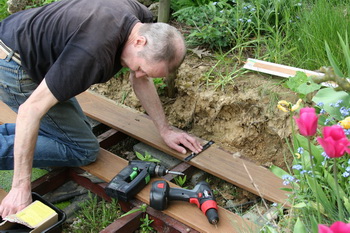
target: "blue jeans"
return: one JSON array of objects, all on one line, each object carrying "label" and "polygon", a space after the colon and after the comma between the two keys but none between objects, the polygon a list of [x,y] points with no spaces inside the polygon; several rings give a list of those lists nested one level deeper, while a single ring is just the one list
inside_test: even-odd
[{"label": "blue jeans", "polygon": [[[70,166],[72,167],[85,165],[95,161],[99,150],[99,145],[97,140],[92,131],[87,119],[75,98],[73,98],[67,101],[58,103],[50,109],[46,115],[42,118],[34,156],[33,167],[53,167]],[[6,59],[0,59],[0,99],[16,112],[21,104],[25,102],[38,85],[34,83],[21,66],[12,60],[8,55]],[[0,126],[0,170],[6,170],[13,169],[14,157],[13,153],[15,133],[15,124],[4,124]]]}]

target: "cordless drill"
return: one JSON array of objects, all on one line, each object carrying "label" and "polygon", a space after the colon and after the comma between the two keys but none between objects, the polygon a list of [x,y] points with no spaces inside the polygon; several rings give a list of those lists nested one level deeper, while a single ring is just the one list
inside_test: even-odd
[{"label": "cordless drill", "polygon": [[126,167],[111,180],[105,189],[107,195],[114,198],[127,202],[131,199],[146,186],[149,182],[152,176],[163,176],[167,174],[184,175],[183,173],[172,171],[167,170],[164,166],[159,165],[153,162],[137,160],[134,160],[129,162],[128,166]]},{"label": "cordless drill", "polygon": [[195,189],[190,190],[179,188],[170,188],[168,183],[163,180],[159,180],[152,183],[152,187],[150,193],[150,206],[157,210],[163,210],[167,208],[168,201],[174,200],[185,201],[196,204],[208,218],[209,223],[213,224],[217,224],[219,220],[217,209],[218,209],[216,201],[212,191],[210,188],[208,183],[204,181],[199,182],[194,188]]}]

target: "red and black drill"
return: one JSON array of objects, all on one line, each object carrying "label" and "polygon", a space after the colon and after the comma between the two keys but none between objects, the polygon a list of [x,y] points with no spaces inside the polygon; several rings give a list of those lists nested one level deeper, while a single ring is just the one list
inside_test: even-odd
[{"label": "red and black drill", "polygon": [[150,206],[157,210],[165,210],[167,207],[169,201],[174,200],[185,201],[196,204],[208,218],[209,223],[216,225],[219,220],[218,213],[217,209],[218,209],[216,201],[212,191],[210,188],[208,183],[204,181],[199,182],[194,188],[195,189],[190,190],[179,188],[170,188],[168,183],[163,180],[159,180],[152,183],[152,187],[150,193]]}]

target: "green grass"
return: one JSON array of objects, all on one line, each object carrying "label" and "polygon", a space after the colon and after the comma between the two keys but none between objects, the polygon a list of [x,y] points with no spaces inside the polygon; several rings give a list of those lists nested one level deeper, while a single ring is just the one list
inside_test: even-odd
[{"label": "green grass", "polygon": [[[339,32],[342,37],[345,38],[345,33],[350,33],[350,5],[345,3],[345,1],[338,1],[318,0],[317,4],[311,5],[304,5],[302,10],[300,13],[300,20],[295,23],[294,33],[291,33],[291,37],[289,43],[285,44],[287,49],[294,49],[291,55],[292,61],[295,66],[314,70],[319,68],[322,66],[330,66],[325,50],[325,40],[328,43],[332,51],[335,51],[336,57],[340,60],[342,54],[337,33]],[[342,61],[341,67],[345,69],[345,61]]]},{"label": "green grass", "polygon": [[[0,188],[1,188],[8,192],[10,191],[12,182],[13,174],[13,170],[0,170]],[[32,171],[32,181],[33,181],[48,173],[46,170],[35,168],[33,168]]]}]

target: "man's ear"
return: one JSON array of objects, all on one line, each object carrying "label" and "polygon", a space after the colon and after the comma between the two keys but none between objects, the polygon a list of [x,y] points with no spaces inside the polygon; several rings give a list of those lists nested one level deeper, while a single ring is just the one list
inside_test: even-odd
[{"label": "man's ear", "polygon": [[135,44],[133,45],[138,46],[143,46],[147,44],[147,39],[143,36],[138,36],[136,40],[135,39]]}]

